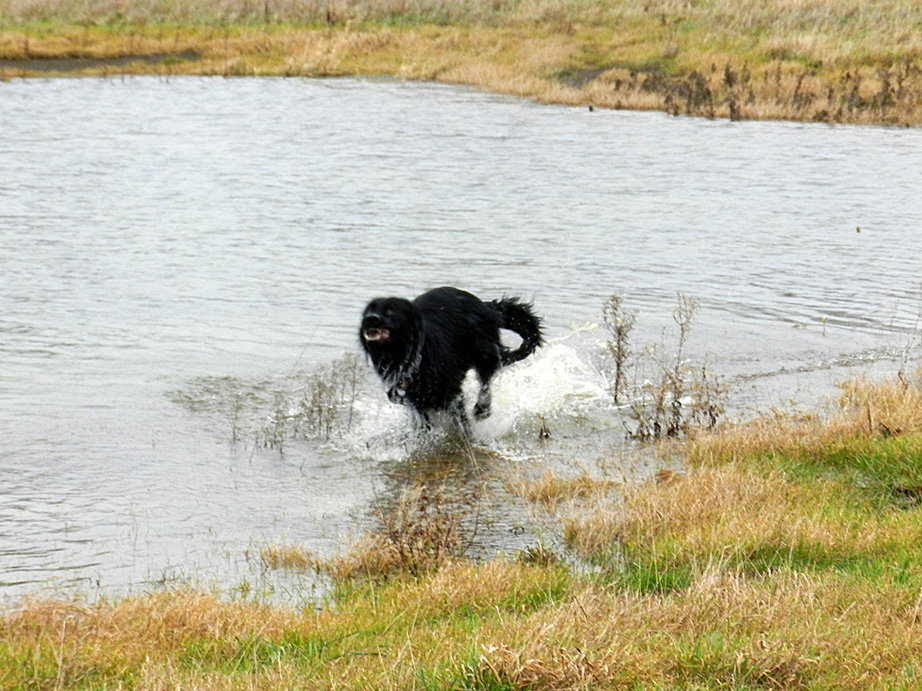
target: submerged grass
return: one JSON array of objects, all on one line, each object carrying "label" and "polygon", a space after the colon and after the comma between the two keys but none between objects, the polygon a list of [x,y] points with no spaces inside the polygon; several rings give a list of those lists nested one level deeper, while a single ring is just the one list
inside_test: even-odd
[{"label": "submerged grass", "polygon": [[[477,564],[454,552],[421,568],[390,563],[382,579],[328,570],[335,583],[328,600],[313,609],[294,611],[247,602],[228,602],[200,593],[168,592],[92,604],[29,600],[0,614],[0,689],[168,688],[523,689],[652,688],[722,689],[731,688],[891,689],[920,687],[922,651],[922,510],[911,493],[922,474],[922,398],[918,378],[876,383],[861,381],[846,385],[839,412],[827,418],[774,415],[682,441],[687,461],[683,473],[662,472],[648,482],[613,492],[609,478],[560,479],[548,473],[520,487],[520,494],[551,513],[582,503],[583,513],[565,527],[571,545],[592,567],[573,569],[553,559],[492,560]],[[432,532],[446,517],[411,491],[383,531]]]},{"label": "submerged grass", "polygon": [[922,5],[908,0],[817,0],[813,2],[708,0],[694,3],[657,0],[650,2],[574,0],[471,0],[399,2],[395,0],[200,0],[188,3],[171,0],[11,0],[0,6],[0,77],[56,73],[112,74],[125,73],[249,75],[381,75],[461,83],[549,102],[619,108],[664,110],[671,113],[731,118],[778,118],[832,122],[918,124],[922,119]]}]

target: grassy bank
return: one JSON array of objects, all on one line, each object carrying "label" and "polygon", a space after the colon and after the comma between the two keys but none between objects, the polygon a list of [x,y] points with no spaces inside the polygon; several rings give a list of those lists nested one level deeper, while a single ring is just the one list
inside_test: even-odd
[{"label": "grassy bank", "polygon": [[553,103],[654,110],[711,117],[806,120],[832,122],[920,124],[922,113],[922,5],[908,0],[816,0],[812,2],[704,0],[692,3],[663,0],[641,3],[625,0],[456,0],[452,2],[385,0],[202,0],[186,3],[169,0],[11,0],[0,7],[0,77],[58,74],[383,75],[465,84]]},{"label": "grassy bank", "polygon": [[[556,478],[550,473],[518,483],[518,493],[559,520],[568,549],[555,552],[541,545],[515,556],[474,564],[455,552],[448,514],[403,507],[401,521],[385,522],[385,530],[334,563],[275,555],[279,562],[320,569],[337,584],[329,601],[312,611],[292,611],[249,602],[228,603],[201,593],[171,592],[87,605],[61,601],[26,602],[0,616],[0,689],[178,688],[513,689],[662,688],[707,689],[737,688],[894,689],[920,687],[922,643],[922,382],[903,378],[881,383],[855,382],[844,388],[840,410],[830,417],[773,415],[691,439],[681,445],[686,470],[626,488],[609,478]],[[581,569],[571,560],[577,552],[584,559]]]}]

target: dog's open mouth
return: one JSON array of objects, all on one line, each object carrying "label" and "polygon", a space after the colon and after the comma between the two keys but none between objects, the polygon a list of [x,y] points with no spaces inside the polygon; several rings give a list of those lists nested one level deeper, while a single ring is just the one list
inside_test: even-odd
[{"label": "dog's open mouth", "polygon": [[366,341],[371,342],[387,341],[389,339],[390,333],[389,329],[383,328],[367,328],[363,330],[363,337]]}]

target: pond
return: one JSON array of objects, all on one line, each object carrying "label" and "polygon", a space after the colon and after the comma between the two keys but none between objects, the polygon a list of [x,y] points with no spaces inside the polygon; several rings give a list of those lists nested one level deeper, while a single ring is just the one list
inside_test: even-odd
[{"label": "pond", "polygon": [[[117,593],[186,581],[225,590],[253,584],[296,600],[314,584],[267,571],[258,554],[267,545],[297,544],[320,556],[339,553],[365,528],[374,505],[435,463],[464,463],[443,450],[422,448],[405,409],[389,404],[358,354],[357,322],[366,301],[380,295],[413,296],[432,286],[457,285],[487,299],[521,295],[543,316],[548,346],[498,379],[494,393],[494,416],[475,427],[477,453],[493,486],[512,468],[612,460],[638,478],[651,470],[624,436],[630,424],[612,403],[602,306],[614,294],[637,316],[631,339],[637,353],[650,344],[665,358],[676,348],[675,310],[681,295],[698,304],[684,355],[707,365],[729,389],[728,416],[747,417],[777,406],[817,406],[845,378],[914,366],[920,332],[922,231],[922,131],[905,129],[720,121],[542,105],[460,87],[381,80],[150,78],[23,80],[0,83],[0,266],[0,599],[40,592]],[[349,388],[349,422],[314,419],[308,434],[292,430],[292,409],[319,395],[318,382]],[[485,554],[531,540],[520,516],[501,516],[510,501],[497,495],[491,536],[480,547]],[[550,444],[538,440],[542,425],[552,432]]]}]

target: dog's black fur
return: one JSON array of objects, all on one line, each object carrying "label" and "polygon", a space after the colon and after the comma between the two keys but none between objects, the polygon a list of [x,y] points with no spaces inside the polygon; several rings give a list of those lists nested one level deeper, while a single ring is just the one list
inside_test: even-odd
[{"label": "dog's black fur", "polygon": [[[467,431],[469,426],[462,396],[462,384],[468,371],[475,368],[480,380],[480,390],[473,414],[479,419],[489,416],[491,407],[490,380],[500,367],[524,359],[542,344],[541,321],[532,311],[530,305],[515,298],[507,298],[485,302],[470,293],[451,287],[442,287],[428,291],[412,301],[397,297],[375,298],[365,308],[360,329],[360,340],[376,371],[383,381],[390,401],[411,405],[427,422],[431,412],[449,409]],[[500,328],[516,332],[522,339],[520,346],[512,351],[500,342]]]}]

